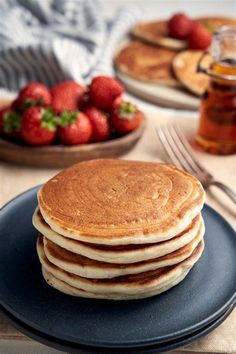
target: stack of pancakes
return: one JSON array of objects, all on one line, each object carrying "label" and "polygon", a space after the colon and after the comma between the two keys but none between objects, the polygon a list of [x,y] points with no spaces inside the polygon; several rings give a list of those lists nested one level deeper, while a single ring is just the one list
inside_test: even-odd
[{"label": "stack of pancakes", "polygon": [[102,160],[98,159],[77,164],[61,172],[42,187],[38,194],[38,206],[33,217],[33,224],[39,232],[37,243],[37,251],[42,267],[43,275],[48,284],[67,294],[84,297],[110,299],[132,299],[143,298],[159,294],[182,281],[200,257],[204,248],[204,223],[200,213],[204,202],[204,191],[199,181],[192,176],[170,165],[153,163],[106,159]]}]

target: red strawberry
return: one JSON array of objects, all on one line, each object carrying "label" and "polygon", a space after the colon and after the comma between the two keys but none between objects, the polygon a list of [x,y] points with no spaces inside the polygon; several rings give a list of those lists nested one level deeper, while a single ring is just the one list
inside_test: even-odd
[{"label": "red strawberry", "polygon": [[112,114],[111,118],[112,124],[115,130],[119,133],[123,134],[131,132],[139,126],[143,118],[143,114],[138,110],[136,106],[128,102],[123,102],[116,108]]},{"label": "red strawberry", "polygon": [[86,108],[90,105],[90,100],[89,91],[85,91],[81,96],[79,102],[78,107],[80,110],[84,110]]},{"label": "red strawberry", "polygon": [[202,25],[199,23],[195,23],[189,37],[189,48],[192,49],[196,49],[203,50],[207,49],[210,45],[212,40],[212,36],[208,30]]},{"label": "red strawberry", "polygon": [[91,141],[96,142],[107,140],[110,134],[110,129],[108,119],[106,115],[101,111],[95,108],[90,106],[84,110],[84,112],[88,117],[92,125],[93,131],[92,129],[92,134]]},{"label": "red strawberry", "polygon": [[19,112],[22,112],[24,110],[22,106],[22,109],[21,107],[21,103],[23,107],[24,106],[24,103],[23,105],[19,97],[18,97],[12,101],[11,106],[12,110]]},{"label": "red strawberry", "polygon": [[76,111],[78,108],[81,96],[85,92],[85,88],[79,84],[74,81],[66,81],[55,85],[51,90],[52,100],[52,108],[55,113],[60,113],[64,111],[65,110],[72,111]]},{"label": "red strawberry", "polygon": [[10,108],[11,107],[6,107],[0,110],[0,134],[4,134],[8,136],[15,137],[19,135],[21,124],[21,116]]},{"label": "red strawberry", "polygon": [[64,111],[61,116],[61,122],[59,123],[58,134],[61,142],[67,145],[84,144],[89,142],[91,138],[92,134],[92,126],[88,117],[84,113],[80,112],[74,112]]},{"label": "red strawberry", "polygon": [[113,101],[124,92],[124,89],[120,82],[115,79],[111,77],[103,76],[98,76],[94,78],[93,77],[90,88],[90,93],[91,101],[94,106],[99,109],[106,110],[110,111],[108,110],[111,108],[112,104]]},{"label": "red strawberry", "polygon": [[52,111],[39,106],[35,106],[27,109],[24,113],[22,119],[21,136],[25,142],[31,145],[47,145],[51,143],[55,139],[56,133],[57,117],[55,117]]},{"label": "red strawberry", "polygon": [[187,38],[192,30],[193,26],[193,21],[183,13],[178,13],[174,15],[173,15],[168,22],[168,25],[169,35],[174,38],[179,39],[183,39]]},{"label": "red strawberry", "polygon": [[111,112],[113,111],[120,106],[121,103],[124,102],[122,96],[122,95],[118,96],[113,102],[111,108]]},{"label": "red strawberry", "polygon": [[14,108],[20,111],[29,108],[29,107],[38,105],[39,106],[47,106],[51,104],[51,96],[50,92],[46,86],[41,83],[35,82],[31,82],[20,90],[19,95],[17,99],[13,101],[12,106]]}]

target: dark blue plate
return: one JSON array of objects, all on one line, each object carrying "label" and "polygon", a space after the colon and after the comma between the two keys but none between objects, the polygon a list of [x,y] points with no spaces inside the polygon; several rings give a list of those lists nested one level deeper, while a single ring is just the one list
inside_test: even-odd
[{"label": "dark blue plate", "polygon": [[37,234],[31,223],[32,214],[37,204],[36,195],[38,188],[34,188],[11,201],[1,210],[0,227],[0,303],[6,310],[16,318],[32,328],[57,339],[88,346],[116,348],[131,348],[158,344],[179,338],[202,328],[219,317],[236,301],[236,256],[236,239],[234,231],[230,226],[221,216],[208,206],[204,206],[203,215],[206,225],[206,247],[202,257],[183,282],[165,293],[148,299],[122,302],[84,299],[67,296],[48,286],[41,275],[41,268],[37,257],[35,245]]},{"label": "dark blue plate", "polygon": [[20,331],[29,337],[34,339],[48,346],[68,353],[85,354],[103,354],[107,353],[122,354],[126,353],[127,354],[150,354],[163,353],[163,351],[168,351],[176,349],[189,344],[201,337],[206,335],[221,324],[233,310],[234,306],[231,305],[221,316],[207,325],[198,330],[187,335],[168,342],[163,342],[158,345],[150,346],[139,348],[124,348],[120,349],[114,348],[112,349],[108,348],[97,348],[79,345],[68,342],[62,340],[58,340],[48,335],[45,335],[38,331],[31,328],[15,318],[5,310],[0,308],[0,311],[7,320],[15,327]]}]

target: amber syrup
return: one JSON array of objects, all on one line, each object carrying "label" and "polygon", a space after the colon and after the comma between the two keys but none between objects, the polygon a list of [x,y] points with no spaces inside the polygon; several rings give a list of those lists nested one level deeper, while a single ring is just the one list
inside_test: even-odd
[{"label": "amber syrup", "polygon": [[[197,141],[205,151],[216,154],[229,154],[236,153],[236,80],[217,79],[211,78],[209,87],[205,93],[202,102],[200,110],[200,120],[198,134],[196,138]],[[214,74],[219,75],[232,75],[236,77],[236,60],[228,59],[211,65],[211,69]]]}]

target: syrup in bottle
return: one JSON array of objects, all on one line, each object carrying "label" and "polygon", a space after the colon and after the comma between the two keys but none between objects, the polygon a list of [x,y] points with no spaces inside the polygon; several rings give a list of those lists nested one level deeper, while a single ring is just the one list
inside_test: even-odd
[{"label": "syrup in bottle", "polygon": [[208,70],[199,66],[200,70],[210,76],[210,84],[202,99],[200,110],[200,119],[198,133],[196,139],[197,141],[205,151],[216,154],[229,154],[236,153],[236,28],[223,26],[214,34],[212,46],[212,52],[213,62]]}]

